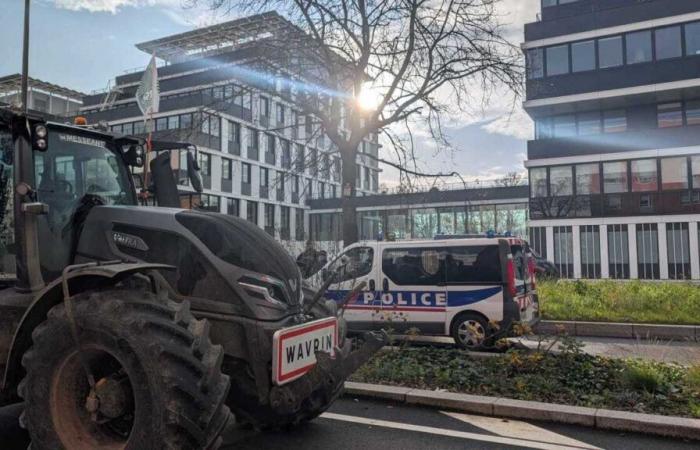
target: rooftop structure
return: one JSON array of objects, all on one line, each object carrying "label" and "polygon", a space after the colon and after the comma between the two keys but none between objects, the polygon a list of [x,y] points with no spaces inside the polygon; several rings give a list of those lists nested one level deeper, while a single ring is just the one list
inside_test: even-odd
[{"label": "rooftop structure", "polygon": [[[28,81],[28,98],[29,108],[36,111],[50,114],[56,116],[68,116],[76,113],[82,104],[82,99],[85,94],[72,89],[30,77]],[[13,74],[0,77],[0,102],[12,105],[19,105],[21,102],[21,90],[22,76],[19,74]]]}]

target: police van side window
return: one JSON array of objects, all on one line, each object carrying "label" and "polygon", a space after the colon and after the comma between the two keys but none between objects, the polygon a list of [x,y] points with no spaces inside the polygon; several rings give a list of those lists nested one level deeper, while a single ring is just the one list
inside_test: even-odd
[{"label": "police van side window", "polygon": [[496,244],[486,246],[469,246],[451,247],[447,249],[446,258],[446,280],[447,284],[468,284],[501,283],[502,279],[499,254],[499,248]]},{"label": "police van side window", "polygon": [[523,283],[526,278],[527,265],[526,260],[525,254],[521,245],[511,245],[511,252],[513,257],[515,273],[516,280]]},{"label": "police van side window", "polygon": [[382,257],[382,267],[384,275],[397,285],[427,286],[441,284],[445,283],[445,253],[444,248],[410,248],[402,249],[401,248],[384,250]]},{"label": "police van side window", "polygon": [[369,247],[358,247],[349,250],[339,257],[329,267],[328,274],[336,273],[335,278],[336,283],[355,279],[369,274],[372,268],[374,250]]}]

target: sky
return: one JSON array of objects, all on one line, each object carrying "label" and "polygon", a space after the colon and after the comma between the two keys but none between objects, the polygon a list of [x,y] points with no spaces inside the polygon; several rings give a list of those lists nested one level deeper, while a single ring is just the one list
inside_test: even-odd
[{"label": "sky", "polygon": [[[87,93],[106,88],[110,80],[123,73],[145,67],[150,56],[135,48],[135,44],[233,18],[203,10],[184,7],[183,0],[32,0],[30,51],[30,76]],[[467,180],[485,180],[497,178],[509,172],[523,172],[527,141],[532,136],[532,123],[520,106],[522,101],[505,92],[496,92],[488,104],[467,115],[453,118],[446,129],[452,145],[451,151],[437,151],[430,140],[418,134],[416,151],[418,168],[427,172],[457,171]],[[21,66],[22,28],[24,0],[0,0],[0,43],[0,76],[20,72]],[[509,38],[518,45],[523,39],[523,24],[534,21],[539,9],[539,0],[501,0],[499,10]],[[393,186],[399,174],[388,166],[380,177],[382,182]]]}]

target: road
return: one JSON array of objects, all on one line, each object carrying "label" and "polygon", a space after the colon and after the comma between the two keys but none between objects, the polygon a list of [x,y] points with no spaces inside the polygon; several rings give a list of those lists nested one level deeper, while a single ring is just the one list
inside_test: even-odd
[{"label": "road", "polygon": [[[525,449],[568,450],[610,449],[619,450],[689,450],[698,448],[698,443],[643,435],[608,432],[582,427],[491,418],[374,401],[343,398],[338,401],[321,418],[291,431],[260,433],[233,427],[226,431],[223,450],[329,450],[433,450],[469,449],[490,450]],[[18,438],[16,425],[21,406],[0,408],[0,447],[4,450],[26,449],[27,442]]]},{"label": "road", "polygon": [[226,435],[223,450],[258,450],[262,449],[299,450],[327,449],[340,450],[362,450],[379,449],[383,450],[470,449],[539,449],[558,450],[571,449],[578,450],[597,449],[634,450],[661,449],[666,450],[697,449],[699,444],[644,435],[609,432],[583,427],[527,422],[469,415],[374,401],[343,398],[336,402],[329,411],[320,418],[296,430],[284,432],[262,433],[232,429]]}]

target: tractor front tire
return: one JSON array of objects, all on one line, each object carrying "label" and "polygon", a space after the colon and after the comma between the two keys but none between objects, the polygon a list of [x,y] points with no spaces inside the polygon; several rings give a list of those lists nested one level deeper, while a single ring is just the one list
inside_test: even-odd
[{"label": "tractor front tire", "polygon": [[228,423],[230,414],[225,402],[229,387],[229,378],[221,373],[223,349],[210,343],[208,322],[194,319],[186,302],[178,304],[144,290],[115,288],[108,290],[84,293],[73,296],[73,315],[80,343],[77,348],[64,303],[57,305],[49,313],[47,320],[33,331],[33,347],[22,357],[26,375],[19,387],[19,395],[24,398],[25,410],[20,421],[30,434],[33,450],[56,449],[86,450],[113,449],[216,449],[221,443],[220,434]]}]

